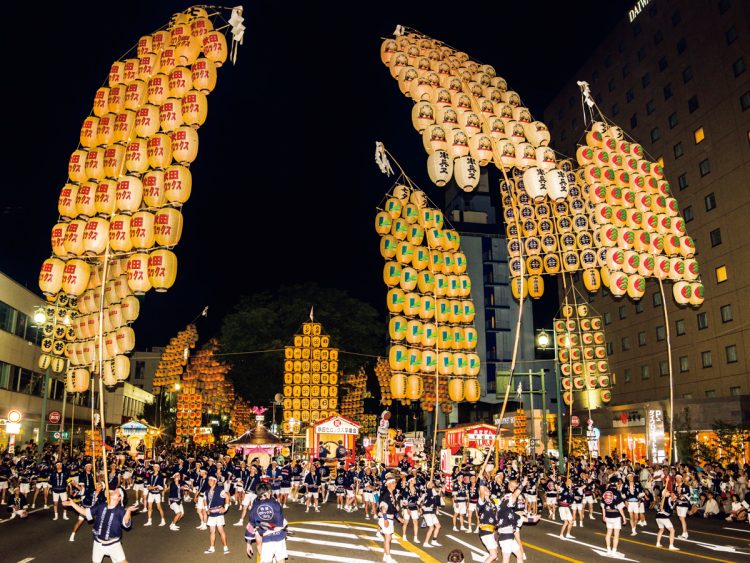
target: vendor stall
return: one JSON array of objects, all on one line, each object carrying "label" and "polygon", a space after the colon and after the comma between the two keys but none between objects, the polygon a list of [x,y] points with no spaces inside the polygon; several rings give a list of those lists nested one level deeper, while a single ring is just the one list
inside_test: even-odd
[{"label": "vendor stall", "polygon": [[450,488],[449,477],[455,465],[469,460],[475,465],[483,463],[488,452],[488,448],[492,447],[496,432],[496,426],[485,423],[472,423],[454,426],[437,432],[443,434],[440,466],[447,479],[446,484]]},{"label": "vendor stall", "polygon": [[336,462],[336,451],[340,442],[347,452],[346,459],[347,465],[355,460],[355,447],[357,438],[361,429],[361,425],[341,415],[334,415],[311,424],[306,431],[306,447],[310,456],[310,460],[319,457],[320,443],[327,451],[327,460]]},{"label": "vendor stall", "polygon": [[280,454],[282,449],[286,448],[289,444],[289,442],[280,438],[268,430],[263,424],[262,417],[256,417],[256,426],[239,437],[228,442],[227,445],[235,451],[240,453],[249,460],[257,457],[262,466],[267,466],[270,462],[270,460]]}]

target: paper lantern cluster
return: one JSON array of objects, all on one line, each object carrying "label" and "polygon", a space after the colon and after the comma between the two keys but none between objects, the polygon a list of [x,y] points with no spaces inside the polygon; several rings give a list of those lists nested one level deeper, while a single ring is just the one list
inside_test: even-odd
[{"label": "paper lantern cluster", "polygon": [[100,430],[85,430],[85,437],[84,454],[90,457],[101,456],[102,448],[102,436]]},{"label": "paper lantern cluster", "polygon": [[285,421],[292,419],[308,424],[338,413],[339,403],[339,350],[330,346],[330,337],[324,333],[322,325],[316,322],[307,322],[302,325],[302,333],[294,335],[293,346],[285,346],[284,363],[283,409],[283,417]]},{"label": "paper lantern cluster", "polygon": [[571,405],[575,398],[575,394],[595,391],[599,396],[600,401],[588,401],[598,403],[610,403],[611,397],[612,379],[606,346],[606,338],[602,316],[593,313],[588,303],[578,303],[574,306],[567,304],[562,307],[562,318],[554,318],[554,335],[560,368],[563,399],[566,405]]},{"label": "paper lantern cluster", "polygon": [[[38,360],[38,367],[43,370],[49,369],[54,373],[58,374],[64,372],[68,366],[68,360],[72,352],[72,345],[75,340],[75,332],[73,325],[78,314],[76,300],[68,298],[64,295],[58,295],[53,303],[48,303],[44,308],[45,321],[41,328],[42,334],[42,339],[40,343],[41,353]],[[72,375],[72,370],[67,370],[66,379],[67,392],[76,392],[74,382],[78,381],[79,387],[84,384],[80,377],[76,378]]]},{"label": "paper lantern cluster", "polygon": [[524,169],[532,165],[554,163],[555,153],[546,147],[550,139],[549,131],[544,123],[532,119],[530,111],[522,105],[520,96],[509,88],[506,80],[498,75],[491,65],[477,63],[471,60],[468,54],[453,49],[439,41],[417,33],[406,33],[386,40],[381,44],[381,60],[388,68],[403,94],[414,102],[412,110],[412,125],[422,136],[424,148],[428,154],[427,168],[431,180],[438,186],[443,186],[453,178],[462,190],[471,191],[477,186],[479,179],[479,168],[493,162],[498,168],[508,169],[514,165]]},{"label": "paper lantern cluster", "polygon": [[366,392],[367,374],[362,367],[356,375],[342,375],[340,382],[341,387],[340,392],[341,398],[338,413],[361,424],[360,420],[364,415],[364,397]]},{"label": "paper lantern cluster", "polygon": [[450,412],[452,401],[478,401],[480,393],[477,376],[480,370],[480,360],[476,352],[477,332],[474,326],[475,309],[471,296],[471,280],[467,273],[467,259],[460,246],[460,235],[446,224],[442,212],[431,205],[425,193],[398,183],[388,195],[383,210],[376,214],[375,229],[381,237],[380,251],[386,262],[382,278],[388,287],[387,306],[390,314],[389,329],[390,340],[389,365],[391,371],[390,394],[393,399],[421,400],[423,410],[433,410],[437,399],[445,412]]},{"label": "paper lantern cluster", "polygon": [[378,382],[381,398],[380,405],[389,406],[393,403],[393,398],[390,391],[391,372],[388,360],[382,358],[378,358],[374,369]]},{"label": "paper lantern cluster", "polygon": [[188,362],[190,351],[195,348],[198,338],[197,327],[193,324],[189,324],[186,328],[178,332],[177,336],[170,339],[162,354],[154,374],[153,387],[157,388],[171,386],[181,382],[181,377]]},{"label": "paper lantern cluster", "polygon": [[594,122],[586,134],[586,144],[578,148],[576,155],[580,168],[579,173],[595,242],[602,281],[616,297],[626,294],[633,299],[639,299],[645,294],[645,280],[650,277],[672,281],[674,300],[681,305],[700,305],[704,299],[704,288],[700,280],[693,239],[688,235],[684,218],[680,216],[679,206],[665,177],[662,165],[645,159],[641,145],[627,141],[621,128],[602,122]]},{"label": "paper lantern cluster", "polygon": [[238,397],[236,399],[229,416],[230,428],[235,437],[241,435],[250,429],[253,416],[251,410],[250,404],[246,401]]},{"label": "paper lantern cluster", "polygon": [[197,392],[182,392],[177,395],[176,414],[176,436],[180,438],[193,435],[196,429],[201,426],[203,406],[201,394]]},{"label": "paper lantern cluster", "polygon": [[[132,58],[113,62],[106,85],[98,89],[94,97],[92,114],[83,121],[79,137],[79,146],[68,159],[68,181],[61,189],[58,204],[59,218],[51,233],[52,257],[43,262],[39,278],[40,289],[52,300],[60,293],[79,300],[82,315],[98,315],[100,302],[95,290],[113,284],[112,294],[105,294],[110,313],[104,315],[106,346],[105,384],[113,385],[128,375],[126,355],[135,343],[132,329],[124,326],[137,318],[137,300],[131,294],[140,295],[152,289],[165,292],[175,281],[178,260],[171,249],[179,242],[182,230],[181,206],[189,199],[193,184],[189,167],[198,154],[198,129],[207,116],[207,96],[216,86],[217,69],[227,59],[227,42],[223,32],[216,31],[205,9],[193,8],[173,16],[166,28],[140,38]],[[98,342],[99,324],[88,320],[77,339]],[[81,344],[79,367],[93,363],[99,348],[89,351],[91,344]],[[110,320],[121,325],[107,331]],[[86,299],[86,292],[92,292],[92,299]]]},{"label": "paper lantern cluster", "polygon": [[204,411],[208,414],[228,414],[235,400],[233,384],[226,378],[231,370],[231,364],[219,360],[215,357],[220,348],[218,340],[213,338],[196,351],[191,357],[182,379],[183,388],[188,392],[195,390],[201,394]]},{"label": "paper lantern cluster", "polygon": [[378,423],[378,415],[374,414],[366,414],[361,416],[359,421],[362,426],[361,434],[365,435],[372,436],[376,434]]},{"label": "paper lantern cluster", "polygon": [[527,418],[525,410],[522,408],[516,410],[514,421],[514,436],[515,452],[524,453],[529,445],[527,423]]}]

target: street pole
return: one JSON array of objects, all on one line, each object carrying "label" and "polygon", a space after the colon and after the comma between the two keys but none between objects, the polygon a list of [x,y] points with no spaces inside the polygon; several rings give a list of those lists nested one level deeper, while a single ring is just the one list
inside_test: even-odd
[{"label": "street pole", "polygon": [[549,462],[547,457],[548,447],[548,436],[547,417],[546,394],[545,370],[541,369],[539,373],[541,380],[542,408],[542,414],[543,418],[540,427],[542,432],[544,448],[544,456],[545,470],[549,470]]},{"label": "street pole", "polygon": [[531,429],[530,430],[530,454],[533,458],[535,455],[535,449],[536,445],[535,440],[534,415],[533,378],[533,373],[530,369],[528,372],[529,392],[530,405],[529,412],[529,417]]},{"label": "street pole", "polygon": [[46,420],[47,398],[50,375],[51,365],[46,368],[43,381],[42,390],[42,401],[40,423],[37,448],[37,453],[41,456],[43,452],[46,431]]},{"label": "street pole", "polygon": [[63,436],[65,425],[65,415],[67,399],[67,385],[64,385],[64,392],[62,412],[61,420],[60,437],[58,441],[58,461],[62,460],[62,446],[64,441]]},{"label": "street pole", "polygon": [[554,353],[554,357],[553,361],[555,370],[556,403],[557,417],[558,453],[558,461],[559,471],[562,475],[564,471],[563,442],[562,420],[561,401],[561,381],[559,369],[557,340],[553,333]]}]

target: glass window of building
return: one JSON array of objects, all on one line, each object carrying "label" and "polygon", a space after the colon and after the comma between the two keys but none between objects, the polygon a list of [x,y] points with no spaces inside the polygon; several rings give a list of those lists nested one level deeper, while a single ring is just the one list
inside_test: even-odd
[{"label": "glass window of building", "polygon": [[646,332],[641,330],[638,334],[638,340],[639,346],[645,346],[646,344]]},{"label": "glass window of building", "polygon": [[733,319],[733,315],[731,303],[720,307],[721,318],[723,323],[731,322]]},{"label": "glass window of building", "polygon": [[740,97],[740,102],[742,110],[744,111],[750,108],[750,90],[746,92]]},{"label": "glass window of building", "polygon": [[708,328],[708,321],[706,312],[699,312],[701,313],[697,313],[696,317],[698,329],[701,330]]},{"label": "glass window of building", "polygon": [[620,305],[618,311],[619,319],[623,320],[628,317],[627,316],[626,307],[625,305]]},{"label": "glass window of building", "polygon": [[611,322],[611,313],[609,312],[605,312],[604,315],[604,323],[605,325],[609,325]]},{"label": "glass window of building", "polygon": [[737,356],[737,349],[736,345],[730,345],[725,347],[726,361],[728,363],[735,363],[738,361]]},{"label": "glass window of building", "polygon": [[628,89],[626,93],[626,102],[632,102],[634,98],[634,93],[632,89]]},{"label": "glass window of building", "polygon": [[642,87],[646,88],[651,82],[651,80],[650,73],[647,73],[642,76],[641,80],[642,84]]},{"label": "glass window of building", "polygon": [[704,351],[702,352],[701,353],[701,359],[702,367],[704,368],[708,368],[712,367],[712,355],[711,351]]},{"label": "glass window of building", "polygon": [[630,72],[629,67],[626,63],[622,68],[622,74],[623,78],[629,76]]},{"label": "glass window of building", "polygon": [[651,130],[650,135],[651,142],[653,143],[659,140],[660,136],[660,132],[658,127],[656,127]]},{"label": "glass window of building", "polygon": [[733,72],[735,77],[740,76],[745,71],[746,67],[743,56],[735,61],[732,66]]},{"label": "glass window of building", "polygon": [[691,81],[693,78],[693,73],[692,68],[693,67],[689,66],[684,69],[683,70],[682,75],[683,79],[683,83],[687,83]]},{"label": "glass window of building", "polygon": [[683,217],[685,221],[685,222],[689,222],[693,220],[694,218],[693,213],[692,206],[686,206],[683,210]]},{"label": "glass window of building", "polygon": [[633,129],[637,127],[637,114],[633,114],[630,119],[630,125],[631,129]]},{"label": "glass window of building", "polygon": [[704,177],[709,174],[711,170],[710,166],[710,162],[709,159],[703,159],[699,164],[699,170],[701,177]]},{"label": "glass window of building", "polygon": [[669,370],[668,361],[666,360],[661,360],[659,364],[659,372],[660,376],[666,376],[669,374]]},{"label": "glass window of building", "polygon": [[659,60],[658,65],[659,71],[663,71],[667,69],[668,67],[668,62],[666,57],[663,57]]},{"label": "glass window of building", "polygon": [[730,396],[740,396],[741,394],[741,387],[739,386],[731,386],[730,389]]},{"label": "glass window of building", "polygon": [[664,325],[660,325],[656,327],[656,335],[657,341],[661,341],[665,340],[666,336],[666,332],[665,327]]},{"label": "glass window of building", "polygon": [[730,8],[731,4],[731,0],[719,0],[718,5],[719,13],[722,15]]},{"label": "glass window of building", "polygon": [[630,339],[628,336],[624,336],[621,340],[621,350],[624,352],[629,351],[631,347],[630,343]]},{"label": "glass window of building", "polygon": [[725,35],[726,39],[727,45],[731,45],[736,40],[738,36],[737,31],[735,26],[731,26],[727,31]]},{"label": "glass window of building", "polygon": [[688,105],[689,113],[692,113],[696,111],[699,107],[699,103],[698,99],[696,95],[693,95],[688,101]]},{"label": "glass window of building", "polygon": [[659,292],[655,292],[652,296],[653,305],[654,307],[658,307],[662,305],[662,300],[661,293]]},{"label": "glass window of building", "polygon": [[686,173],[684,173],[678,176],[678,185],[681,191],[688,187],[688,181]]},{"label": "glass window of building", "polygon": [[606,345],[607,354],[611,356],[612,355],[614,354],[614,350],[613,343],[611,342],[607,342]]},{"label": "glass window of building", "polygon": [[716,394],[715,389],[708,389],[710,390],[706,390],[705,393],[706,398],[715,398],[716,396]]},{"label": "glass window of building", "polygon": [[673,91],[671,83],[670,83],[663,88],[663,93],[665,101],[666,100],[670,99],[673,95]]},{"label": "glass window of building", "polygon": [[710,238],[711,246],[714,247],[719,245],[722,244],[722,240],[720,228],[719,230],[718,228],[711,231],[710,232]]},{"label": "glass window of building", "polygon": [[686,44],[686,40],[685,38],[681,38],[678,42],[676,47],[678,55],[683,53],[686,49],[687,45]]},{"label": "glass window of building", "polygon": [[647,365],[642,365],[641,368],[641,379],[644,380],[648,380],[650,377],[649,366]]},{"label": "glass window of building", "polygon": [[716,208],[717,204],[715,194],[712,192],[705,196],[705,205],[706,211],[710,211]]},{"label": "glass window of building", "polygon": [[643,304],[642,300],[639,300],[635,302],[635,312],[638,313],[642,313],[644,309],[643,308]]},{"label": "glass window of building", "polygon": [[655,111],[655,105],[653,100],[649,100],[646,104],[646,107],[647,115],[649,115]]},{"label": "glass window of building", "polygon": [[728,278],[727,266],[720,266],[715,269],[717,283],[721,283],[725,282]]},{"label": "glass window of building", "polygon": [[680,372],[684,373],[689,371],[689,360],[688,356],[681,356],[679,358]]},{"label": "glass window of building", "polygon": [[630,368],[625,368],[624,371],[624,378],[625,382],[630,382],[632,379],[632,369]]},{"label": "glass window of building", "polygon": [[675,321],[675,325],[676,335],[679,336],[684,335],[686,332],[684,319],[679,319]]},{"label": "glass window of building", "polygon": [[615,103],[612,107],[612,115],[615,116],[619,113],[619,106],[616,104]]},{"label": "glass window of building", "polygon": [[705,139],[705,135],[703,127],[700,127],[694,131],[694,136],[695,144],[699,144]]},{"label": "glass window of building", "polygon": [[663,40],[663,32],[659,29],[655,34],[653,39],[655,45],[659,45]]},{"label": "glass window of building", "polygon": [[644,46],[639,49],[637,53],[637,57],[639,62],[643,61],[646,57],[646,47]]},{"label": "glass window of building", "polygon": [[681,142],[679,142],[673,146],[673,151],[675,159],[679,158],[684,155],[684,151],[683,146]]},{"label": "glass window of building", "polygon": [[679,10],[673,13],[671,17],[672,26],[675,27],[681,23],[681,14]]},{"label": "glass window of building", "polygon": [[672,129],[678,125],[679,121],[678,117],[676,112],[673,112],[668,118],[668,124],[670,129]]}]

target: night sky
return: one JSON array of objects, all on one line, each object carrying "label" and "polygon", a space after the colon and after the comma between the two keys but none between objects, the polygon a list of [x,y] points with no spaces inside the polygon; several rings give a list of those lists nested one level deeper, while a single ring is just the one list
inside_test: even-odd
[{"label": "night sky", "polygon": [[[375,140],[383,141],[412,178],[437,203],[443,196],[427,179],[422,141],[410,124],[411,101],[403,96],[378,56],[382,37],[390,36],[397,23],[414,28],[494,66],[537,116],[621,17],[626,18],[631,1],[577,2],[352,2],[348,3],[256,2],[245,6],[245,39],[235,67],[229,63],[219,70],[218,86],[209,97],[209,117],[200,130],[200,151],[193,166],[193,194],[184,208],[183,238],[175,250],[179,260],[178,280],[167,294],[148,293],[135,326],[138,348],[163,344],[209,304],[209,317],[199,329],[205,338],[218,331],[222,315],[232,309],[240,294],[311,280],[323,286],[340,287],[385,311],[385,289],[381,277],[383,263],[373,226],[375,209],[394,180],[381,175],[373,160]],[[68,157],[77,147],[81,123],[90,113],[95,90],[106,81],[110,65],[135,45],[139,37],[165,25],[171,14],[191,6],[189,2],[132,1],[117,3],[81,2],[55,3],[42,9],[18,2],[4,7],[4,132],[3,185],[0,191],[0,270],[37,292],[38,267],[51,254],[49,233],[57,218],[57,198],[66,178]]]}]

